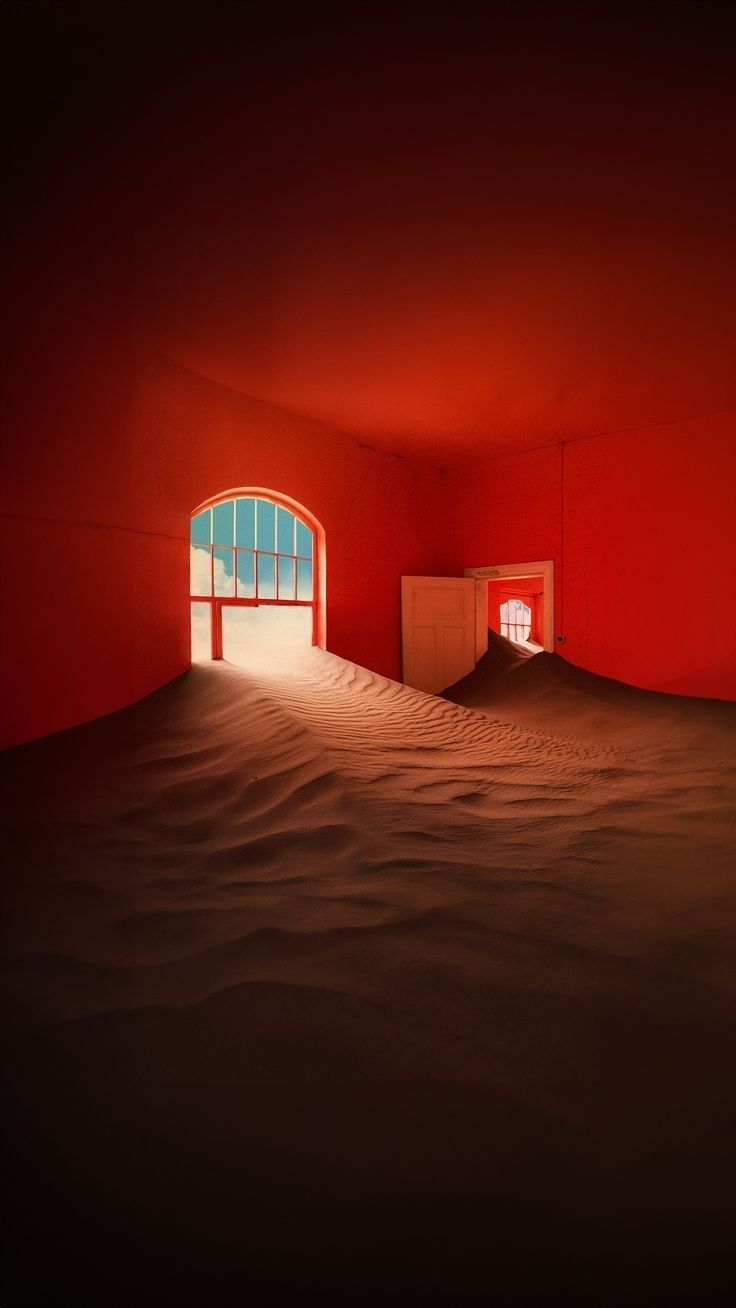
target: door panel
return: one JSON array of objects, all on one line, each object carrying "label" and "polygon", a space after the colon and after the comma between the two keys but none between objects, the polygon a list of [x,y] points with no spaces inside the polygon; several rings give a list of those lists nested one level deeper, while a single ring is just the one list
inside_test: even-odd
[{"label": "door panel", "polygon": [[[477,647],[484,642],[476,619],[476,581],[463,578],[403,577],[402,582],[402,616],[403,678],[405,684],[430,693],[438,693],[472,671],[479,656]],[[481,587],[485,603],[485,588]],[[485,608],[482,619],[485,625]]]},{"label": "door panel", "polygon": [[412,658],[413,674],[415,680],[411,683],[418,687],[431,681],[434,677],[438,654],[437,643],[437,634],[434,627],[423,627],[415,625],[412,632],[413,640]]},{"label": "door panel", "polygon": [[488,649],[488,581],[475,579],[476,632],[476,648],[475,652],[476,664]]},{"label": "door panel", "polygon": [[[413,614],[415,619],[428,618],[433,622],[439,619],[463,621],[467,599],[466,593],[445,585],[440,586],[434,585],[426,588],[415,586],[413,596]],[[426,580],[414,578],[414,582]],[[451,581],[459,581],[463,579],[447,579]]]}]

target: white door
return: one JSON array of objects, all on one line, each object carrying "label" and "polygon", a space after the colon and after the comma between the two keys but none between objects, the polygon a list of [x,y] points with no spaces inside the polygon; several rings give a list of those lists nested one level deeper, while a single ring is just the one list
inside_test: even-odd
[{"label": "white door", "polygon": [[473,670],[477,661],[487,649],[487,582],[464,578],[402,577],[402,662],[404,683],[428,693],[437,693],[452,685]]}]

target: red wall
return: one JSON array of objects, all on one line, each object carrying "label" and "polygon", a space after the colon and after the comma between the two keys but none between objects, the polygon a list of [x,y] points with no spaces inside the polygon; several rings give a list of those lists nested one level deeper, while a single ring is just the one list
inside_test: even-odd
[{"label": "red wall", "polygon": [[[400,675],[399,580],[402,573],[460,573],[465,566],[553,558],[556,570],[556,628],[567,637],[561,652],[574,663],[637,685],[679,693],[736,698],[736,610],[731,597],[736,559],[733,504],[736,475],[736,431],[732,415],[589,439],[469,464],[443,476],[427,465],[382,453],[319,424],[255,401],[155,356],[143,361],[131,343],[133,306],[119,279],[90,256],[101,290],[81,299],[75,262],[45,281],[44,312],[14,323],[25,366],[10,367],[0,500],[3,560],[1,602],[2,744],[13,744],[112,711],[149,692],[186,669],[189,657],[187,543],[189,512],[210,495],[244,484],[259,484],[284,492],[310,508],[327,530],[328,648],[390,676]],[[693,618],[695,598],[719,615],[713,632],[702,630]]]},{"label": "red wall", "polygon": [[140,259],[125,205],[117,221],[110,196],[91,173],[75,187],[50,185],[46,207],[35,193],[14,233],[8,279],[0,517],[2,560],[0,580],[0,745],[16,744],[120,708],[177,676],[190,665],[188,538],[191,510],[215,494],[247,484],[277,490],[305,505],[323,525],[327,544],[327,641],[329,649],[392,677],[400,675],[400,575],[446,571],[443,542],[436,539],[443,476],[426,462],[393,456],[324,425],[254,400],[170,361],[156,344],[158,302],[140,276]]},{"label": "red wall", "polygon": [[[455,519],[456,566],[474,566],[553,558],[556,578],[556,631],[567,638],[559,651],[574,664],[641,687],[691,695],[736,699],[736,606],[733,602],[736,549],[734,506],[736,483],[736,414],[726,414],[659,427],[590,438],[520,454],[490,459],[456,469],[449,480],[455,504],[464,504]],[[694,619],[695,597],[719,616],[712,632],[703,630]]]},{"label": "red wall", "polygon": [[[9,162],[3,463],[0,469],[2,744],[24,740],[118,708],[180,673],[188,663],[187,534],[189,511],[207,497],[242,484],[271,486],[309,507],[327,530],[328,647],[393,676],[399,672],[399,576],[523,559],[555,559],[558,620],[570,660],[638,684],[699,694],[734,695],[733,499],[735,434],[732,417],[668,425],[468,464],[443,478],[424,461],[427,449],[461,458],[464,440],[524,442],[733,405],[730,170],[720,83],[709,57],[684,93],[680,65],[648,40],[638,50],[623,150],[619,55],[632,47],[627,27],[602,68],[594,32],[589,60],[559,41],[557,16],[530,46],[524,19],[490,45],[467,28],[448,82],[445,20],[420,33],[408,18],[398,46],[369,24],[356,43],[326,40],[310,16],[290,35],[245,17],[214,32],[152,12],[146,35],[78,13],[79,6],[15,6],[16,134]],[[244,397],[249,392],[416,452],[415,460],[392,457],[322,424]],[[716,637],[691,623],[697,591],[724,614]],[[657,643],[639,597],[644,586],[657,592]],[[532,82],[544,113],[529,110]]]},{"label": "red wall", "polygon": [[[682,694],[736,698],[736,606],[733,602],[736,549],[734,502],[736,487],[736,422],[734,414],[659,429],[619,435],[568,445],[564,455],[565,510],[564,517],[565,583],[563,621],[567,637],[566,654],[574,662],[634,684]],[[719,616],[711,634],[694,621],[694,597]]]},{"label": "red wall", "polygon": [[[193,507],[210,495],[247,483],[280,489],[309,507],[326,527],[328,550],[328,647],[392,677],[400,675],[399,578],[402,573],[453,573],[466,566],[552,558],[556,566],[556,628],[565,634],[564,656],[581,666],[637,685],[686,694],[736,698],[736,609],[731,600],[736,553],[732,500],[736,474],[736,432],[729,416],[575,442],[482,462],[443,477],[431,468],[376,451],[329,429],[244,397],[160,358],[141,365],[119,332],[113,352],[102,315],[82,357],[74,330],[61,333],[43,352],[45,386],[21,385],[11,411],[15,441],[6,448],[0,527],[3,538],[2,624],[3,744],[16,743],[119,708],[186,670],[189,657],[187,554],[188,517]],[[713,630],[705,632],[693,618],[696,599],[719,616]],[[434,540],[436,522],[447,520],[446,539]]]},{"label": "red wall", "polygon": [[16,438],[6,446],[0,506],[3,556],[1,603],[2,745],[18,743],[120,708],[183,672],[189,666],[188,526],[192,508],[216,493],[247,483],[284,492],[309,508],[325,527],[327,539],[327,636],[329,649],[395,678],[400,672],[399,575],[445,570],[434,536],[442,478],[436,470],[379,452],[320,425],[251,400],[159,358],[141,362],[127,344],[124,311],[112,323],[98,305],[58,332],[36,332],[37,373],[19,369],[11,401],[9,429]]},{"label": "red wall", "polygon": [[[184,671],[189,657],[187,546],[189,512],[206,498],[239,485],[264,485],[307,505],[327,530],[328,648],[390,676],[400,673],[399,578],[402,573],[459,573],[467,566],[552,558],[556,566],[557,628],[567,636],[562,651],[571,661],[634,684],[682,693],[736,697],[736,607],[729,599],[736,560],[733,505],[736,470],[736,429],[731,415],[588,439],[460,466],[444,477],[425,463],[385,454],[327,427],[254,400],[174,364],[152,350],[124,231],[101,227],[97,245],[92,194],[89,221],[80,235],[76,202],[40,229],[30,223],[16,233],[7,317],[10,330],[3,354],[6,376],[0,502],[3,565],[0,599],[1,742],[16,743],[120,708]],[[691,619],[696,593],[721,615],[717,634],[704,633]],[[641,597],[644,589],[655,596],[657,617],[651,619]]]}]

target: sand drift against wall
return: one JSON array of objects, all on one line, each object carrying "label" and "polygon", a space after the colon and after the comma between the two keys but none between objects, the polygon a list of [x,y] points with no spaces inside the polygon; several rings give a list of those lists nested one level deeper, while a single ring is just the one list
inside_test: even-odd
[{"label": "sand drift against wall", "polygon": [[410,1288],[426,1301],[445,1302],[481,1275],[511,1302],[529,1303],[564,1287],[569,1301],[652,1303],[652,1287],[700,1285],[724,1269],[729,1237],[733,1143],[735,710],[729,705],[669,699],[575,675],[553,655],[518,662],[499,637],[472,684],[449,693],[476,702],[472,709],[415,692],[315,649],[293,667],[202,666],[127,711],[2,755],[9,846],[5,955],[6,1031],[10,1057],[12,1304],[35,1304],[68,1289],[79,1303],[228,1304],[236,1293],[298,1294],[314,1287],[344,1303]]}]

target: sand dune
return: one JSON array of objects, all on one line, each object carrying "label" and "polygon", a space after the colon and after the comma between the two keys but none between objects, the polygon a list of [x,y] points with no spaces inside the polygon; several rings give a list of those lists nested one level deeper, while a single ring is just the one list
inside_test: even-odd
[{"label": "sand dune", "polygon": [[733,1164],[736,713],[733,706],[651,695],[591,677],[547,654],[524,660],[497,637],[483,665],[443,699],[422,695],[315,649],[295,664],[204,665],[128,711],[2,755],[8,859],[4,964],[10,1093],[13,1256],[7,1304],[42,1304],[68,1290],[77,1303],[235,1303],[253,1294],[289,1303],[312,1287],[337,1304],[412,1294],[433,1302],[467,1301],[476,1279],[503,1302],[655,1303],[691,1297],[728,1268]]}]

